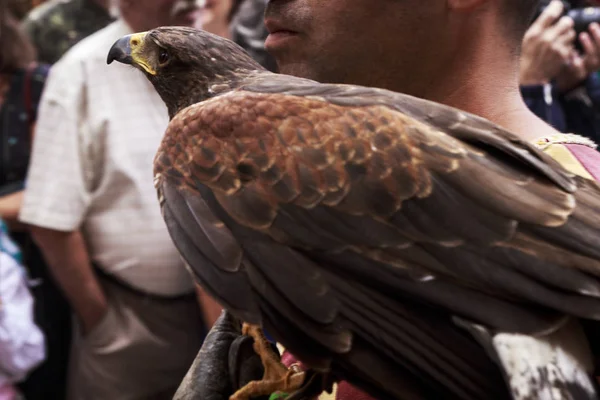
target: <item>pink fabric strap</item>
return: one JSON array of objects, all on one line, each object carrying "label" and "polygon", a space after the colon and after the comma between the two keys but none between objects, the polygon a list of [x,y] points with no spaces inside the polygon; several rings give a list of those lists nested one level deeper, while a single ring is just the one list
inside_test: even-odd
[{"label": "pink fabric strap", "polygon": [[579,161],[586,170],[598,181],[600,181],[600,153],[594,149],[590,147],[584,145],[574,144],[564,144],[568,149]]},{"label": "pink fabric strap", "polygon": [[364,392],[345,381],[339,382],[336,400],[375,400]]},{"label": "pink fabric strap", "polygon": [[[376,400],[359,389],[344,381],[343,381],[338,384],[338,388],[336,396],[336,400]],[[289,368],[293,364],[297,363],[301,365],[299,366],[304,369],[301,363],[298,362],[293,355],[286,351],[282,354],[281,360],[284,365]]]}]

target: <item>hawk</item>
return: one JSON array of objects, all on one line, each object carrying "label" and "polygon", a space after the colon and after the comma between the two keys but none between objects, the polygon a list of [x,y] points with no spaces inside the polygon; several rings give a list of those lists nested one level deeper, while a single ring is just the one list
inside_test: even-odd
[{"label": "hawk", "polygon": [[[278,391],[305,390],[315,377],[349,381],[381,399],[473,399],[496,398],[539,399],[596,399],[592,355],[585,332],[600,319],[600,187],[596,182],[574,175],[531,144],[482,118],[433,102],[380,89],[348,85],[325,84],[266,71],[234,43],[209,33],[186,28],[165,27],[120,38],[110,50],[108,60],[132,65],[144,73],[166,104],[171,120],[155,159],[155,182],[164,218],[176,246],[203,288],[245,324],[245,332],[253,335],[265,366],[265,379],[242,388],[232,399],[245,399]],[[269,350],[259,330],[264,329],[309,368],[307,373],[283,368]]]}]

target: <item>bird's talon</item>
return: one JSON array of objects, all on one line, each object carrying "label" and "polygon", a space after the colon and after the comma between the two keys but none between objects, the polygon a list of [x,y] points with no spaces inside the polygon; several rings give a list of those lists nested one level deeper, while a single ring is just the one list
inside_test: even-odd
[{"label": "bird's talon", "polygon": [[252,326],[250,324],[244,323],[243,323],[241,332],[243,336],[251,336],[251,330]]},{"label": "bird's talon", "polygon": [[244,323],[241,330],[243,335],[252,337],[255,340],[253,346],[256,353],[260,356],[264,369],[264,374],[262,380],[258,381],[252,381],[231,396],[229,400],[248,400],[262,396],[270,396],[276,393],[288,393],[293,392],[301,388],[304,382],[305,374],[297,363],[288,368],[281,363],[278,354],[271,349],[268,342],[259,326],[255,326]]},{"label": "bird's talon", "polygon": [[294,363],[290,365],[289,368],[291,370],[294,372],[302,372],[302,371],[299,364],[298,363]]}]

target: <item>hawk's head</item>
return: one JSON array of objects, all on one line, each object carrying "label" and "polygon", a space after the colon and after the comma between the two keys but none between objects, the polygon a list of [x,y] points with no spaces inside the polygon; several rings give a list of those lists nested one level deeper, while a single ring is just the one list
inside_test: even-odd
[{"label": "hawk's head", "polygon": [[150,31],[125,36],[115,42],[108,54],[107,62],[117,61],[134,66],[142,71],[153,85],[167,106],[171,117],[183,108],[212,96],[215,92],[212,88],[234,87],[241,77],[252,71],[263,70],[241,47],[231,41],[204,31],[186,27],[162,27]]}]

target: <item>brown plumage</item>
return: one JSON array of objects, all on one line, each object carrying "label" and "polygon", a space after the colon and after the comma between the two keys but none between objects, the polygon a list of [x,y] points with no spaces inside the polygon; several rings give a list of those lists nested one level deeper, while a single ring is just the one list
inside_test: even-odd
[{"label": "brown plumage", "polygon": [[266,72],[230,41],[185,28],[163,28],[119,40],[108,57],[142,68],[166,103],[172,118],[155,161],[155,182],[164,216],[172,237],[200,284],[229,310],[246,322],[260,325],[312,368],[346,379],[383,398],[509,398],[501,370],[490,347],[495,334],[506,331],[543,338],[562,328],[567,317],[597,321],[600,317],[600,185],[572,175],[535,147],[485,120],[445,106],[388,91],[362,87],[325,84]]}]

